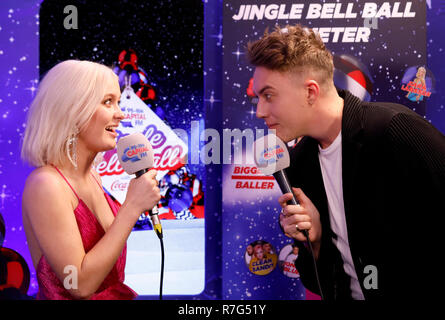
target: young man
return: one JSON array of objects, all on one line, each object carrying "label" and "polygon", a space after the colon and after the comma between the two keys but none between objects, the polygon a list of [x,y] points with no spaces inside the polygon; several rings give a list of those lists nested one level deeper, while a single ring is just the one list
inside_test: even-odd
[{"label": "young man", "polygon": [[291,197],[291,193],[281,196],[278,200],[283,209],[280,218],[280,223],[286,235],[297,240],[300,249],[299,258],[296,263],[304,285],[313,292],[320,293],[315,276],[312,260],[301,229],[309,230],[309,236],[317,263],[321,289],[325,299],[367,299],[429,298],[435,295],[428,289],[439,276],[438,244],[437,219],[445,212],[445,138],[439,131],[417,114],[402,105],[377,102],[365,103],[347,91],[335,89],[333,78],[333,58],[318,35],[311,30],[298,25],[267,33],[259,40],[248,45],[248,54],[251,64],[255,66],[253,90],[259,98],[256,115],[285,142],[301,137],[301,141],[291,150],[291,164],[287,172],[300,206],[286,204]]}]

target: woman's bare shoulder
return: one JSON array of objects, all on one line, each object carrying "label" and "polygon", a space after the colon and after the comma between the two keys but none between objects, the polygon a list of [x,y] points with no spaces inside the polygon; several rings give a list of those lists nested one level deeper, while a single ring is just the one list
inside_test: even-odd
[{"label": "woman's bare shoulder", "polygon": [[26,180],[23,195],[23,201],[25,205],[29,202],[32,203],[43,203],[41,202],[50,203],[54,201],[58,201],[61,199],[67,199],[68,195],[65,182],[58,172],[52,166],[45,166],[34,169],[29,175]]},{"label": "woman's bare shoulder", "polygon": [[60,174],[56,170],[56,169],[50,166],[44,166],[35,169],[29,174],[26,180],[25,185],[25,189],[32,187],[33,188],[41,188],[45,189],[52,188],[56,188],[60,187],[62,181]]}]

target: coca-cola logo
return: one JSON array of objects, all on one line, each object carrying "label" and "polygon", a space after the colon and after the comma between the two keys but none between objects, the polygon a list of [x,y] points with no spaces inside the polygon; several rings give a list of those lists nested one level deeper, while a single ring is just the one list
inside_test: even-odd
[{"label": "coca-cola logo", "polygon": [[110,191],[123,191],[127,190],[129,182],[123,182],[119,180],[115,180],[111,185],[110,189],[112,190]]}]

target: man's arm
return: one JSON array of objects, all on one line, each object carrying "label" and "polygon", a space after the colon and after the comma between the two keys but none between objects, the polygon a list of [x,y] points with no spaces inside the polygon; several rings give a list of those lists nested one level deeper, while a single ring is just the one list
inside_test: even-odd
[{"label": "man's arm", "polygon": [[387,131],[389,138],[394,149],[394,153],[403,165],[401,167],[402,172],[406,177],[418,175],[427,188],[432,200],[445,213],[445,136],[428,122],[422,118],[408,114],[400,113],[393,117]]}]

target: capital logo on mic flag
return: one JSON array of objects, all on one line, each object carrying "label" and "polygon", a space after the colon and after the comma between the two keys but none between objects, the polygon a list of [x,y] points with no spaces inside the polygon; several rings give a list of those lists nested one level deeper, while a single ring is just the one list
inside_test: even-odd
[{"label": "capital logo on mic flag", "polygon": [[142,158],[148,156],[148,148],[142,144],[137,144],[139,145],[134,145],[125,149],[122,157],[122,161],[125,162],[129,161],[134,162],[138,161]]},{"label": "capital logo on mic flag", "polygon": [[267,165],[275,163],[280,159],[284,157],[284,150],[279,144],[275,145],[275,146],[264,149],[260,156],[258,160],[258,165]]},{"label": "capital logo on mic flag", "polygon": [[258,139],[254,142],[255,156],[254,160],[257,166],[263,174],[267,175],[271,175],[277,171],[285,168],[289,166],[289,154],[286,146],[284,142],[273,133],[269,133],[269,134]]}]

